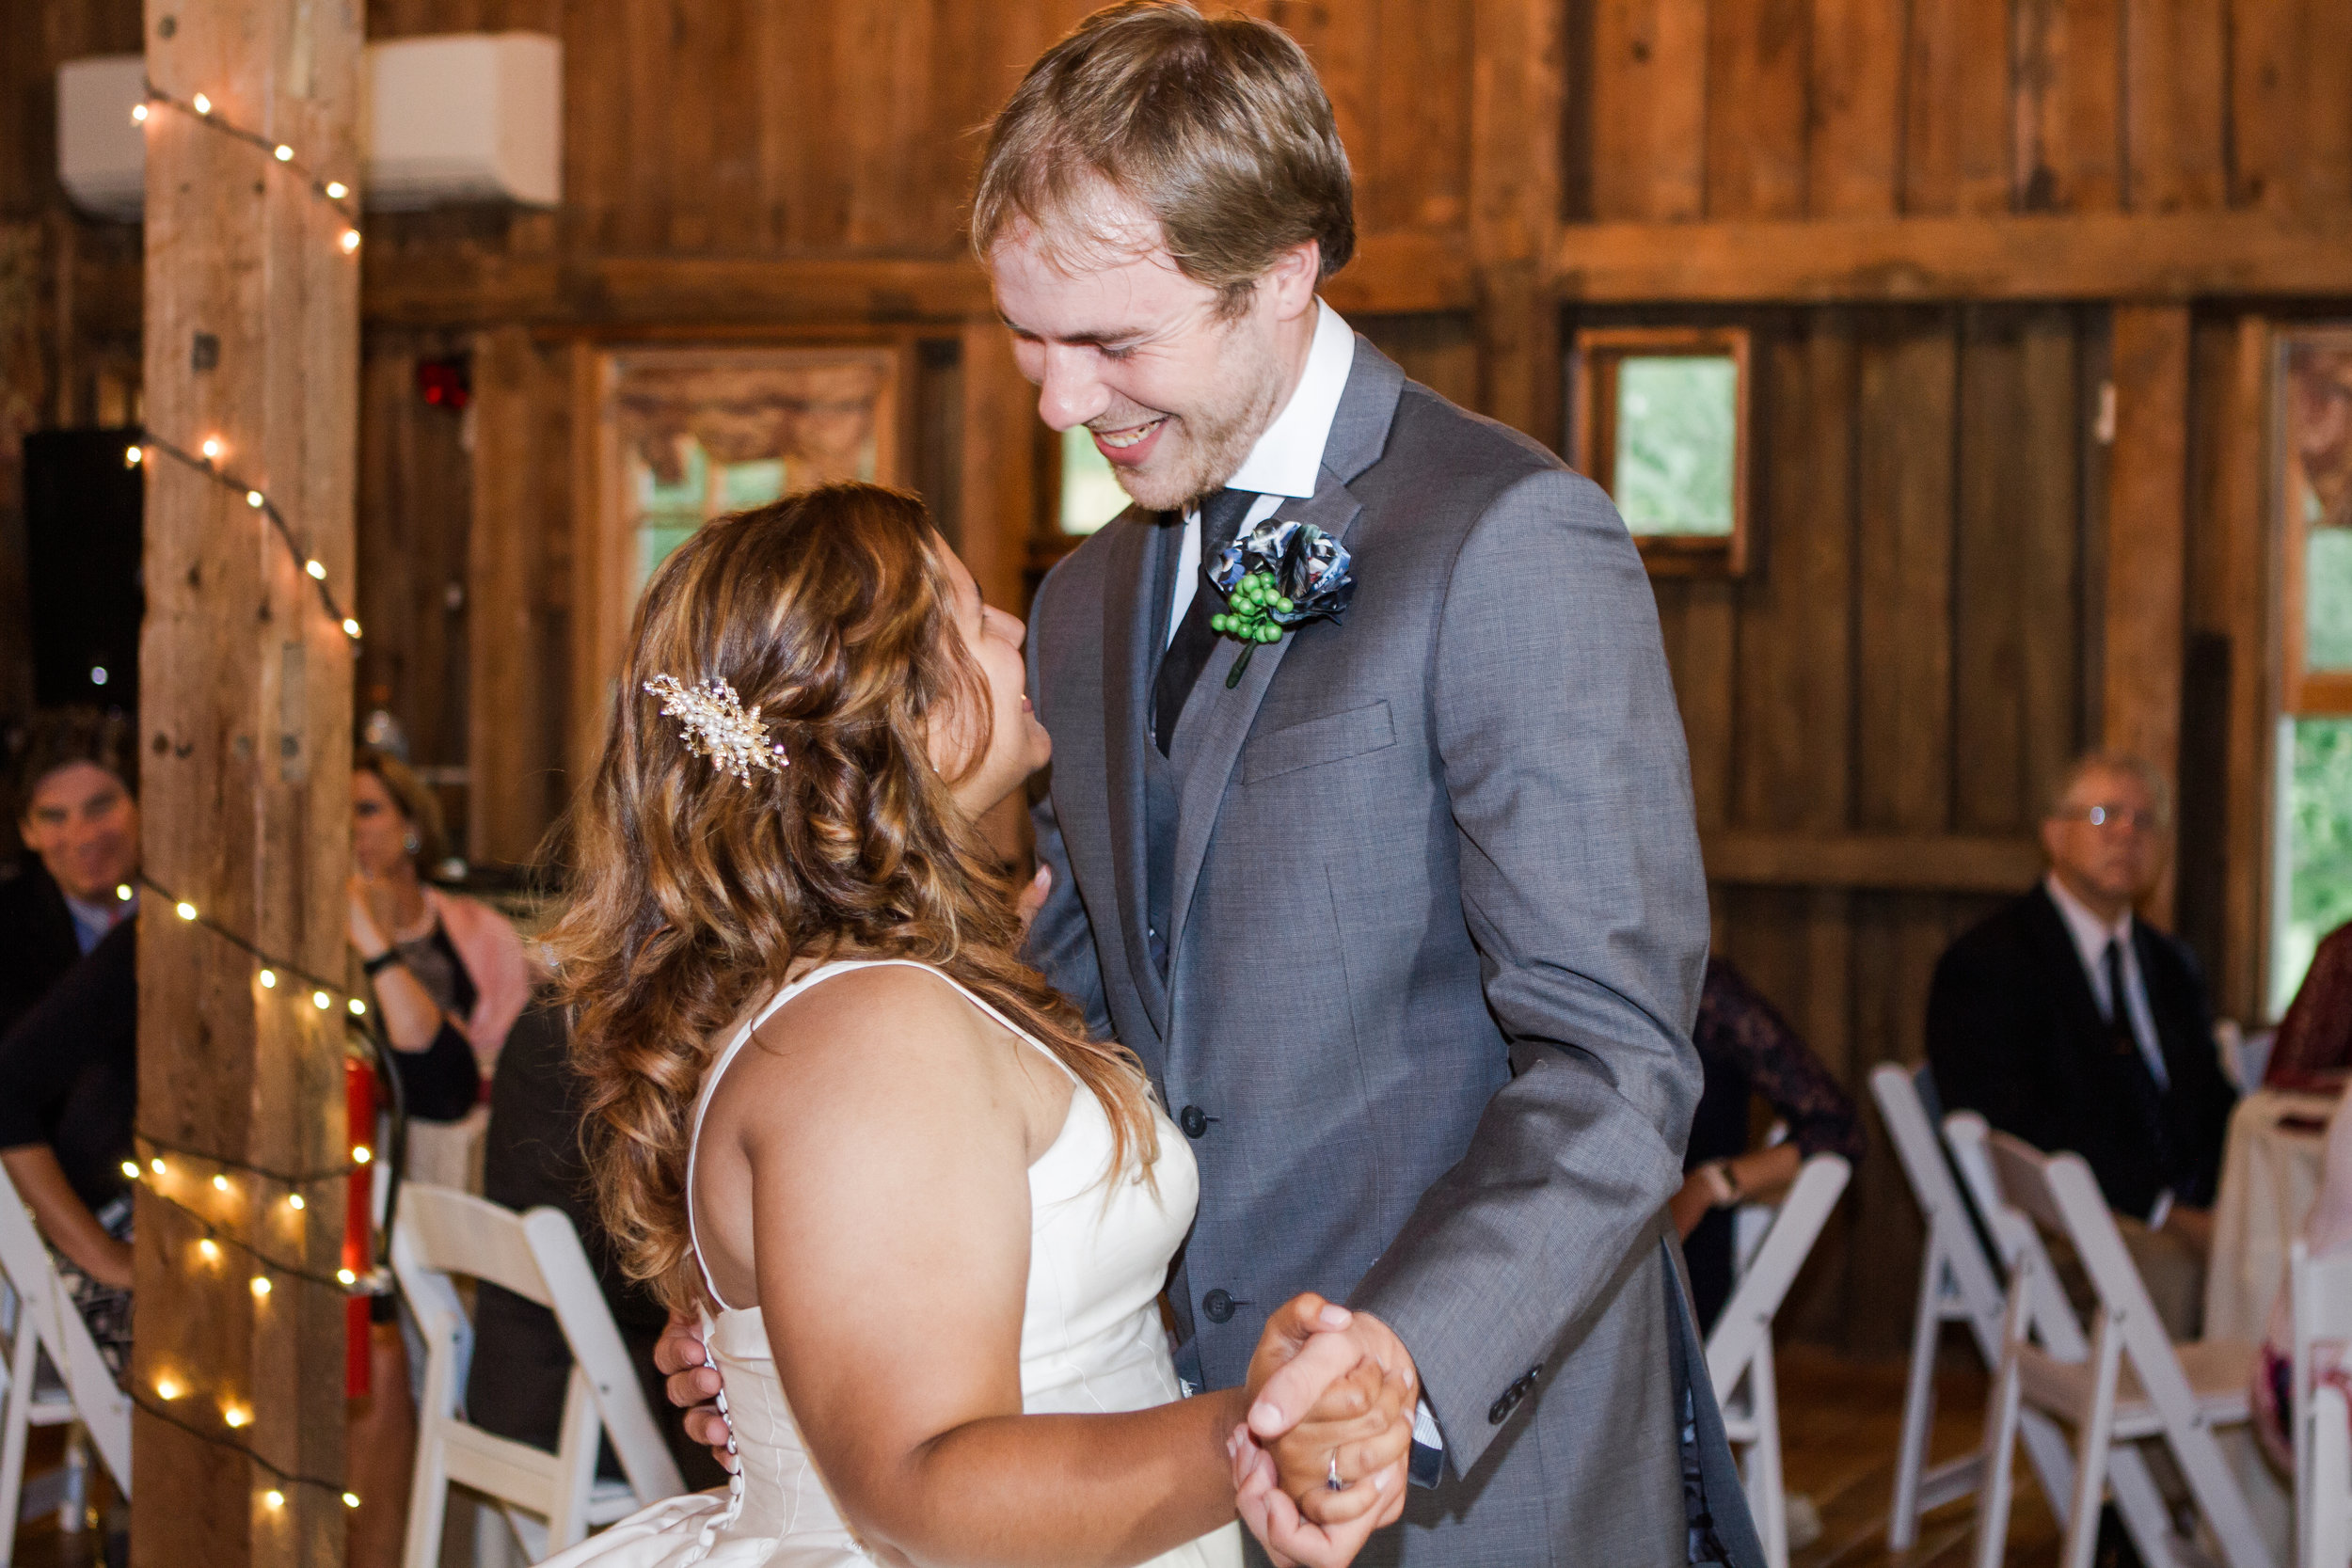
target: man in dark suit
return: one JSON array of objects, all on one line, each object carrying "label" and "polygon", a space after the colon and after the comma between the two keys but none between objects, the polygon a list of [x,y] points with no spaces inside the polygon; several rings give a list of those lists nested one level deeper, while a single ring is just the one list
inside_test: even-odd
[{"label": "man in dark suit", "polygon": [[2197,1330],[2211,1212],[2234,1092],[2219,1069],[2203,977],[2189,948],[2133,912],[2162,874],[2169,825],[2162,783],[2140,759],[2094,753],[2072,768],[2041,830],[2051,869],[2041,884],[1959,938],[1939,961],[1930,995],[1926,1039],[1936,1085],[1947,1109],[1975,1109],[1994,1126],[2048,1151],[2073,1150],[2091,1166],[2169,1328],[2183,1338]]},{"label": "man in dark suit", "polygon": [[118,892],[135,881],[139,828],[135,797],[135,751],[128,721],[84,708],[42,714],[31,726],[18,755],[15,783],[20,835],[28,853],[20,873],[0,882],[0,1032],[6,1031],[87,954],[135,905]]}]

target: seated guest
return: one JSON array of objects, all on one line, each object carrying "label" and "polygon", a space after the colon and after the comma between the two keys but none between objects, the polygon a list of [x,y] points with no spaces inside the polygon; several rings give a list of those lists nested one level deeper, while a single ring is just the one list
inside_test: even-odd
[{"label": "seated guest", "polygon": [[[412,1120],[449,1122],[463,1118],[480,1101],[484,1082],[529,995],[522,944],[511,925],[485,905],[426,886],[421,871],[442,854],[440,817],[432,797],[404,764],[388,755],[363,749],[355,758],[352,780],[354,871],[350,883],[348,938],[375,997],[374,1018],[390,1052],[406,1113]],[[355,1491],[365,1500],[349,1520],[348,1559],[353,1568],[388,1568],[400,1558],[416,1419],[396,1296],[378,1296],[370,1348],[370,1395],[352,1403],[348,1434]]]},{"label": "seated guest", "polygon": [[131,1329],[132,1201],[120,1165],[133,1152],[136,1080],[135,900],[118,895],[136,876],[138,838],[134,735],[126,720],[68,709],[35,721],[22,753],[17,798],[24,803],[19,831],[37,859],[0,891],[0,1162],[51,1248],[59,1275],[117,1376],[127,1361]]},{"label": "seated guest", "polygon": [[131,1330],[133,1185],[120,1167],[133,1157],[136,1097],[136,922],[121,921],[0,1038],[0,1163],[52,1250],[66,1287],[118,1380],[127,1367]]},{"label": "seated guest", "polygon": [[2202,1280],[2224,1138],[2235,1094],[2219,1069],[2202,974],[2187,946],[2136,917],[2135,907],[2155,885],[2164,868],[2168,825],[2163,784],[2139,758],[2094,753],[2072,768],[2041,829],[2050,869],[2041,883],[1960,937],[1937,963],[1927,1016],[1927,1053],[1947,1110],[1975,1109],[1992,1125],[2047,1151],[2073,1150],[2090,1165],[2168,1327],[2176,1338],[2194,1338],[2201,1312]]},{"label": "seated guest", "polygon": [[377,997],[383,1027],[398,1053],[409,1116],[427,1120],[456,1120],[476,1104],[505,1037],[528,999],[529,986],[520,940],[505,918],[477,901],[427,886],[421,872],[442,853],[440,817],[433,798],[404,764],[380,752],[363,751],[356,757],[352,780],[354,874],[351,880],[350,939]]},{"label": "seated guest", "polygon": [[2346,924],[2322,940],[2277,1035],[2265,1074],[2265,1086],[2286,1089],[2321,1089],[2341,1086],[2352,1072],[2352,924]]},{"label": "seated guest", "polygon": [[67,709],[41,715],[28,727],[15,768],[15,798],[21,806],[20,835],[30,856],[18,873],[0,883],[0,1032],[5,1032],[136,906],[118,891],[135,884],[138,858],[135,733],[129,720],[87,709]]},{"label": "seated guest", "polygon": [[[1865,1149],[1861,1125],[1852,1101],[1793,1029],[1727,960],[1709,957],[1693,1036],[1705,1081],[1685,1154],[1686,1180],[1669,1206],[1682,1238],[1702,1336],[1711,1328],[1731,1292],[1734,1270],[1732,1212],[1742,1202],[1773,1198],[1794,1180],[1804,1160],[1817,1153],[1838,1153],[1858,1168]],[[1768,1148],[1749,1148],[1751,1097],[1759,1095],[1788,1129],[1787,1140]]]}]

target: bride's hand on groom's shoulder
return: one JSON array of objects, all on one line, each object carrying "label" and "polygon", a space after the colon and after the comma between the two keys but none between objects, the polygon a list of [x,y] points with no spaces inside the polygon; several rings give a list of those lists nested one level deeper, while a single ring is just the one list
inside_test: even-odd
[{"label": "bride's hand on groom's shoulder", "polygon": [[657,1341],[654,1357],[657,1370],[665,1375],[665,1389],[672,1403],[685,1410],[682,1424],[691,1440],[708,1446],[723,1470],[735,1471],[736,1462],[726,1447],[730,1434],[715,1402],[723,1384],[717,1370],[707,1365],[698,1323],[674,1313],[661,1338]]}]

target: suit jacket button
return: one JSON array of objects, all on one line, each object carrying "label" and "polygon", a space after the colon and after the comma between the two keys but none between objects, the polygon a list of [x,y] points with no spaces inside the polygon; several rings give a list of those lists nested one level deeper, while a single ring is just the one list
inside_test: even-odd
[{"label": "suit jacket button", "polygon": [[1185,1105],[1177,1117],[1179,1125],[1187,1137],[1196,1140],[1204,1136],[1210,1119],[1198,1105]]},{"label": "suit jacket button", "polygon": [[1233,1316],[1235,1302],[1226,1290],[1218,1289],[1207,1292],[1202,1301],[1202,1311],[1213,1323],[1221,1323],[1229,1322]]},{"label": "suit jacket button", "polygon": [[1508,1418],[1518,1402],[1518,1393],[1516,1388],[1496,1399],[1487,1413],[1490,1425],[1499,1426]]}]

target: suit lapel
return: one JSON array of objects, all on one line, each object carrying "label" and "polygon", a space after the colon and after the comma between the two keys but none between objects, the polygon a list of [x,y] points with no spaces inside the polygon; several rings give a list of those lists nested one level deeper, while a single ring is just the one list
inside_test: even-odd
[{"label": "suit lapel", "polygon": [[2102,1059],[2107,1046],[2107,1025],[2072,935],[2045,886],[2035,889],[2036,905],[2035,940],[2047,971],[2057,977],[2068,1017],[2071,1036],[2082,1052],[2092,1060]]},{"label": "suit lapel", "polygon": [[[1189,907],[1230,776],[1266,693],[1295,637],[1286,635],[1279,642],[1257,647],[1239,685],[1229,692],[1223,687],[1241,645],[1222,639],[1200,676],[1200,689],[1213,699],[1194,721],[1204,726],[1184,769],[1180,803],[1170,905],[1170,975],[1176,974],[1176,958],[1186,930]],[[1346,484],[1327,467],[1320,475],[1316,496],[1303,501],[1285,501],[1274,516],[1309,522],[1342,543],[1362,508]]]},{"label": "suit lapel", "polygon": [[1104,600],[1103,682],[1106,702],[1105,759],[1116,888],[1123,950],[1136,989],[1165,1033],[1165,987],[1151,958],[1146,939],[1148,906],[1144,761],[1148,692],[1154,665],[1152,638],[1154,598],[1166,599],[1168,588],[1157,579],[1161,520],[1136,509],[1116,536]]}]

